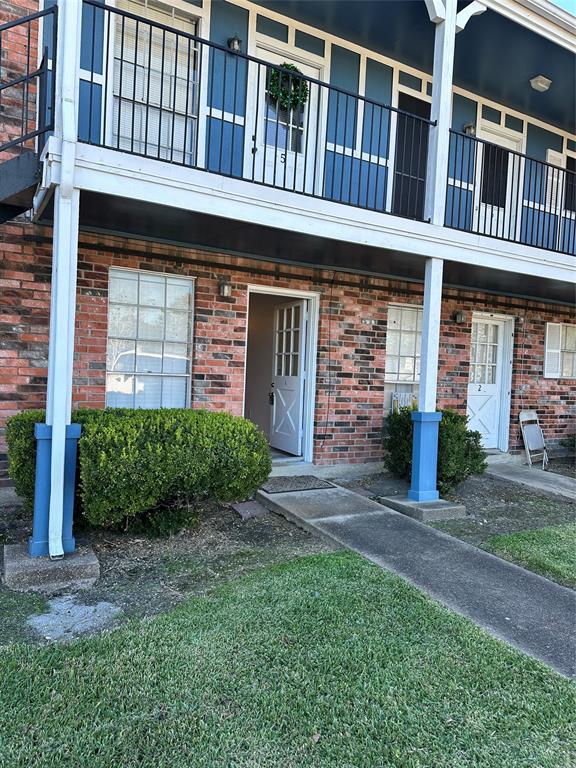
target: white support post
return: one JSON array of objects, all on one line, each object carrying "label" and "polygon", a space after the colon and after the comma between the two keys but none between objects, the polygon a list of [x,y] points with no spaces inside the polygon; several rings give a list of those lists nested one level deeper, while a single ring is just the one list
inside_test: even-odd
[{"label": "white support post", "polygon": [[439,425],[442,415],[436,411],[436,406],[441,305],[443,260],[436,258],[428,258],[426,262],[421,353],[421,365],[419,395],[419,410],[412,413],[413,431],[411,486],[408,492],[408,498],[418,503],[436,501],[439,496],[437,488],[437,466]]},{"label": "white support post", "polygon": [[53,251],[46,423],[52,427],[48,532],[48,546],[50,558],[63,557],[63,528],[66,440],[67,426],[70,422],[73,366],[79,210],[79,191],[74,185],[78,108],[79,76],[82,5],[76,0],[59,0],[58,52],[56,74],[56,136],[60,139],[61,155],[61,179],[55,190],[54,205]]},{"label": "white support post", "polygon": [[436,411],[439,346],[443,267],[443,260],[436,258],[428,258],[426,262],[422,330],[421,355],[421,367],[419,391],[419,410],[430,413]]},{"label": "white support post", "polygon": [[457,0],[444,0],[444,17],[428,8],[431,19],[436,24],[435,35],[431,120],[437,124],[430,128],[426,185],[425,215],[432,223],[440,226],[444,226],[449,152],[449,145],[452,105],[452,90],[457,10]]}]

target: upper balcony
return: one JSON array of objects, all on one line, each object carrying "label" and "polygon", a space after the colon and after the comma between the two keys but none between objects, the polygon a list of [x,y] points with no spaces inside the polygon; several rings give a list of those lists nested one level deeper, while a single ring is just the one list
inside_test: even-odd
[{"label": "upper balcony", "polygon": [[[187,170],[259,186],[261,191],[252,193],[276,202],[279,193],[293,195],[292,208],[308,210],[311,198],[338,205],[337,216],[343,221],[354,216],[350,208],[412,220],[414,224],[398,224],[406,234],[426,226],[425,201],[430,133],[434,126],[430,119],[431,81],[423,79],[420,86],[422,98],[416,98],[408,88],[401,89],[392,107],[392,79],[387,66],[367,57],[363,73],[365,95],[335,84],[320,67],[318,55],[303,59],[269,46],[264,57],[249,54],[201,37],[174,13],[170,23],[150,6],[145,15],[104,5],[98,0],[84,0],[79,80],[78,140],[85,146],[107,150],[106,162],[113,169],[127,162],[126,157],[142,158],[162,164],[157,176],[181,180]],[[446,196],[445,239],[451,240],[450,230],[500,241],[567,255],[576,255],[576,152],[567,158],[559,155],[557,164],[522,153],[522,143],[505,131],[493,141],[475,135],[473,125],[451,131],[448,174],[444,187]],[[53,129],[53,90],[50,77],[55,67],[55,12],[43,20],[41,65],[35,70],[27,54],[25,71],[2,72],[0,96],[11,96],[10,135],[0,134],[0,151],[16,144],[20,119],[22,144]],[[31,115],[38,115],[38,128],[30,127]],[[236,211],[231,203],[228,216],[233,219]]]}]

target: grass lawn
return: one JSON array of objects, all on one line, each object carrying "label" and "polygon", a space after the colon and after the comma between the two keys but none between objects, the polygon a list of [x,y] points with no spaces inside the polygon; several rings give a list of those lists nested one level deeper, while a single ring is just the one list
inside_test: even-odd
[{"label": "grass lawn", "polygon": [[18,643],[4,647],[0,661],[0,764],[4,767],[169,768],[567,768],[576,764],[575,690],[568,681],[515,650],[491,638],[465,620],[434,603],[403,581],[352,554],[341,552],[298,559],[258,571],[192,599],[167,614],[135,621],[112,633],[67,644],[40,648]]},{"label": "grass lawn", "polygon": [[567,586],[576,587],[576,522],[564,525],[551,526],[536,530],[491,537],[483,544],[484,548],[497,555],[512,561],[526,568]]}]

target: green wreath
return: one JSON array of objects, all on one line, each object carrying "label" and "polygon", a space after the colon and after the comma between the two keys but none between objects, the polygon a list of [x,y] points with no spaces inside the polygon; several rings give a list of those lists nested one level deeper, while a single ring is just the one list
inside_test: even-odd
[{"label": "green wreath", "polygon": [[[271,67],[269,71],[268,90],[269,95],[278,105],[281,109],[285,110],[303,108],[307,102],[309,94],[308,84],[300,71],[294,64],[286,63],[282,63],[279,68]],[[299,76],[291,77],[290,72],[296,73]]]}]

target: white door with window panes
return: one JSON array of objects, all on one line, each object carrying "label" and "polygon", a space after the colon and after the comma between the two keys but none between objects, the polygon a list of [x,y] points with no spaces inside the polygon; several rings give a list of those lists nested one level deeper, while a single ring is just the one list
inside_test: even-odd
[{"label": "white door with window panes", "polygon": [[469,429],[478,431],[482,436],[483,446],[488,449],[498,448],[500,428],[500,422],[504,377],[503,373],[505,321],[488,318],[479,318],[472,321],[470,356],[470,369],[468,389],[467,410]]},{"label": "white door with window panes", "polygon": [[106,407],[140,408],[183,407],[189,406],[190,393],[192,322],[194,283],[192,279],[154,273],[115,269],[111,269],[109,277],[107,358],[106,369]]},{"label": "white door with window panes", "polygon": [[306,300],[300,300],[276,306],[274,312],[274,336],[273,367],[270,397],[271,413],[270,446],[297,456],[302,454],[302,430],[304,399],[306,318]]},{"label": "white door with window panes", "polygon": [[[319,95],[317,86],[299,78],[297,73],[287,75],[274,68],[286,63],[294,64],[302,75],[318,79],[320,74],[318,68],[291,58],[289,54],[281,55],[262,49],[257,49],[258,58],[270,63],[270,67],[252,65],[250,82],[252,109],[248,114],[257,115],[255,131],[248,131],[247,174],[254,175],[254,180],[292,191],[313,193],[315,176],[317,183],[320,175],[317,156],[318,146]],[[308,92],[304,106],[284,106],[268,90],[271,76],[279,79],[286,92],[291,88]]]},{"label": "white door with window panes", "polygon": [[117,7],[143,17],[153,24],[117,14],[114,26],[113,97],[112,146],[131,152],[176,163],[191,164],[195,162],[196,140],[198,127],[199,57],[196,43],[188,37],[169,31],[165,27],[175,28],[191,35],[197,34],[197,23],[194,18],[176,9],[137,0],[123,0]]}]

